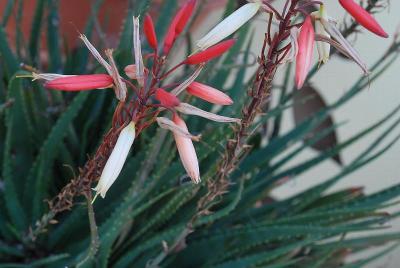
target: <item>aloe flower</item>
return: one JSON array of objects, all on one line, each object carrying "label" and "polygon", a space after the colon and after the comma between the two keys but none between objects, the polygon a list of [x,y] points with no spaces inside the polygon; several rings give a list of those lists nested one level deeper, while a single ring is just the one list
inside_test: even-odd
[{"label": "aloe flower", "polygon": [[339,0],[340,3],[343,7],[357,22],[368,30],[372,32],[381,37],[386,38],[388,37],[388,35],[375,19],[374,17],[359,5],[355,2],[352,0]]},{"label": "aloe flower", "polygon": [[298,53],[296,59],[296,70],[295,79],[296,87],[299,89],[303,87],[306,78],[310,70],[312,62],[313,56],[314,44],[315,34],[314,30],[310,16],[308,16],[305,20],[301,28],[300,33],[298,39]]},{"label": "aloe flower", "polygon": [[120,132],[118,139],[112,152],[103,170],[99,181],[97,185],[94,189],[96,192],[96,196],[100,195],[103,199],[111,186],[115,181],[119,175],[122,169],[135,138],[135,124],[132,122]]},{"label": "aloe flower", "polygon": [[229,96],[222,92],[216,89],[206,85],[196,82],[192,82],[187,89],[187,93],[191,95],[199,98],[211,103],[221,105],[229,105],[233,104],[233,101]]},{"label": "aloe flower", "polygon": [[261,6],[261,1],[255,1],[257,2],[247,4],[243,6],[234,12],[229,16],[222,21],[195,44],[200,50],[204,50],[218,43],[235,32],[253,17],[257,13]]},{"label": "aloe flower", "polygon": [[102,74],[93,74],[91,75],[81,75],[62,77],[53,79],[45,83],[45,87],[49,89],[65,91],[79,91],[97,89],[108,88],[113,86],[113,79],[110,75]]},{"label": "aloe flower", "polygon": [[236,40],[235,39],[231,39],[222,42],[207,49],[190,56],[184,61],[185,64],[194,65],[204,63],[222,55],[223,54],[227,51],[235,44]]},{"label": "aloe flower", "polygon": [[158,46],[158,44],[157,37],[155,32],[154,25],[152,18],[148,14],[145,16],[144,23],[144,33],[146,37],[150,47],[155,50],[157,50]]},{"label": "aloe flower", "polygon": [[[180,156],[181,161],[188,175],[196,185],[201,182],[200,175],[198,159],[196,153],[193,143],[191,139],[175,132],[173,132],[174,139]],[[173,122],[183,130],[187,132],[188,130],[186,125],[184,121],[174,112],[173,118]]]},{"label": "aloe flower", "polygon": [[156,90],[155,97],[161,104],[163,106],[167,108],[172,108],[178,106],[180,103],[179,99],[174,95],[168,92],[161,88],[160,88]]}]

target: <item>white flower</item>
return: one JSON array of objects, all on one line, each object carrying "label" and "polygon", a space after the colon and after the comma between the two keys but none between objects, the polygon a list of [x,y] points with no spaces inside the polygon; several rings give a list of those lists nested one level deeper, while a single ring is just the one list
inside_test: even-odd
[{"label": "white flower", "polygon": [[119,175],[122,169],[135,138],[135,124],[132,122],[122,130],[119,136],[115,146],[104,168],[101,176],[97,186],[93,189],[97,192],[96,196],[100,194],[101,197],[104,198],[108,190],[115,181]]},{"label": "white flower", "polygon": [[261,6],[261,1],[257,1],[254,3],[249,3],[243,6],[234,12],[229,16],[222,21],[217,25],[207,34],[196,43],[197,47],[201,50],[205,50],[205,49],[218,43],[235,32],[254,16],[257,13]]},{"label": "white flower", "polygon": [[[329,20],[326,10],[324,6],[325,5],[320,5],[320,10],[312,14],[315,16],[315,28],[316,34],[320,35],[329,39],[331,38],[330,34],[326,31],[324,26],[322,22],[322,20],[327,21]],[[318,41],[316,43],[319,56],[319,62],[327,63],[330,57],[330,44],[326,42]]]}]

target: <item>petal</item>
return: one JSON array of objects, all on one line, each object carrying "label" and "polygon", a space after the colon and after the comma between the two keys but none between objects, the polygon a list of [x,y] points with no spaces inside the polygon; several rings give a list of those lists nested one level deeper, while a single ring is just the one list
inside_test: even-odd
[{"label": "petal", "polygon": [[222,42],[207,49],[203,51],[190,56],[186,59],[184,63],[187,64],[194,65],[204,63],[222,55],[223,54],[227,51],[235,44],[236,40],[235,39],[231,39]]},{"label": "petal", "polygon": [[198,66],[194,73],[177,87],[172,90],[171,93],[172,94],[176,96],[177,96],[183,92],[200,74],[202,70],[204,67],[204,65],[199,65],[201,66]]},{"label": "petal", "polygon": [[157,119],[156,119],[158,124],[161,128],[166,129],[171,131],[175,134],[180,135],[184,137],[188,138],[194,141],[199,141],[201,137],[201,135],[195,136],[189,133],[186,129],[179,126],[172,121],[167,118],[163,117],[157,117]]}]

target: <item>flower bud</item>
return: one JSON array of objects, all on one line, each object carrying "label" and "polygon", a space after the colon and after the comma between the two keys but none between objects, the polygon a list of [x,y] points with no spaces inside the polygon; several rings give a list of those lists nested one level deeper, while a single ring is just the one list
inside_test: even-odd
[{"label": "flower bud", "polygon": [[189,94],[204,100],[208,102],[220,105],[229,105],[234,104],[232,100],[229,96],[222,92],[216,89],[206,85],[196,82],[192,82],[187,89],[187,91]]},{"label": "flower bud", "polygon": [[312,62],[314,46],[315,34],[311,20],[310,15],[305,20],[301,28],[300,33],[298,39],[298,53],[296,59],[296,66],[295,83],[297,88],[300,89],[303,87],[306,78],[310,70]]},{"label": "flower bud", "polygon": [[113,86],[113,79],[110,75],[102,74],[93,74],[91,75],[80,75],[64,77],[54,79],[45,83],[45,87],[49,89],[65,91],[80,91],[97,89],[108,88]]},{"label": "flower bud", "polygon": [[157,50],[158,44],[157,38],[154,27],[153,21],[151,17],[147,14],[145,17],[144,22],[144,33],[146,37],[150,47],[154,49],[155,50]]},{"label": "flower bud", "polygon": [[236,40],[234,39],[229,39],[231,40],[224,41],[212,47],[211,47],[204,51],[200,52],[188,57],[185,61],[184,63],[186,64],[193,65],[204,63],[222,55],[223,54],[227,51],[235,44]]},{"label": "flower bud", "polygon": [[156,90],[155,97],[161,104],[163,106],[167,108],[172,108],[178,106],[180,103],[179,99],[174,95],[168,92],[161,88],[160,88]]}]

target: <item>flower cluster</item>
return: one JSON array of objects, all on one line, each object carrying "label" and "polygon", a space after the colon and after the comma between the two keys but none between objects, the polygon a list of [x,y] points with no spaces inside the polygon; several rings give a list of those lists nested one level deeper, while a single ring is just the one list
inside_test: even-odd
[{"label": "flower cluster", "polygon": [[[119,103],[114,115],[113,126],[118,138],[105,166],[95,191],[104,198],[108,190],[119,175],[135,138],[146,128],[156,121],[161,128],[172,131],[181,161],[188,175],[194,183],[200,183],[200,169],[193,141],[198,141],[200,136],[191,135],[181,115],[193,115],[203,117],[213,121],[224,123],[241,123],[240,119],[225,117],[202,110],[180,100],[180,95],[184,93],[216,105],[231,105],[233,102],[231,98],[221,91],[210,86],[195,81],[206,63],[221,56],[235,44],[235,39],[226,39],[257,14],[261,10],[270,15],[267,39],[269,45],[282,46],[283,57],[278,57],[277,64],[296,59],[296,72],[295,83],[298,88],[302,88],[312,64],[314,45],[316,41],[320,62],[326,63],[329,58],[331,45],[356,62],[367,73],[369,72],[360,57],[336,27],[336,23],[328,15],[321,1],[309,1],[287,0],[285,8],[290,4],[295,12],[289,16],[276,11],[268,0],[253,0],[241,7],[217,25],[202,38],[196,42],[196,50],[177,65],[169,69],[167,65],[169,54],[176,44],[179,37],[187,27],[197,4],[197,0],[187,0],[173,17],[163,42],[159,43],[151,16],[144,15],[143,33],[152,52],[142,55],[141,27],[139,18],[133,17],[133,52],[134,63],[124,68],[127,79],[120,74],[113,57],[113,50],[107,49],[105,53],[107,60],[102,56],[84,35],[79,36],[96,60],[104,67],[106,73],[85,75],[65,75],[40,73],[34,73],[33,78],[45,80],[45,87],[52,90],[73,91],[112,88]],[[370,14],[352,0],[339,0],[340,4],[364,27],[382,37],[388,36]],[[183,65],[194,66],[192,75],[177,83],[165,84],[166,79]],[[280,37],[271,38],[271,27],[273,18],[286,23],[283,24],[288,30]],[[319,10],[309,15],[305,10],[310,5],[319,5]],[[296,16],[304,16],[305,20],[298,24],[292,24],[291,18]],[[286,40],[290,43],[285,45]]]}]

